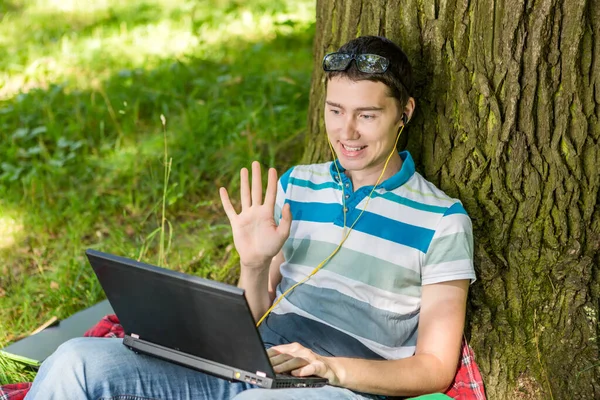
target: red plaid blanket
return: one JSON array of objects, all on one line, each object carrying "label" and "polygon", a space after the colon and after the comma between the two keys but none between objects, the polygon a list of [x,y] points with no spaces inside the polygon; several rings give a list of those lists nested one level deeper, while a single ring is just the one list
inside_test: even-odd
[{"label": "red plaid blanket", "polygon": [[[486,400],[483,382],[481,375],[475,360],[473,350],[463,338],[461,359],[457,369],[457,373],[453,385],[449,387],[445,394],[456,400]],[[123,329],[115,315],[107,315],[100,322],[85,333],[84,336],[91,337],[122,338],[124,334]],[[0,400],[23,400],[32,383],[19,383],[4,386],[0,386]]]},{"label": "red plaid blanket", "polygon": [[478,367],[475,361],[475,356],[473,350],[467,342],[465,338],[463,338],[460,362],[457,369],[453,384],[446,390],[445,394],[450,397],[456,400],[486,400],[483,380]]}]

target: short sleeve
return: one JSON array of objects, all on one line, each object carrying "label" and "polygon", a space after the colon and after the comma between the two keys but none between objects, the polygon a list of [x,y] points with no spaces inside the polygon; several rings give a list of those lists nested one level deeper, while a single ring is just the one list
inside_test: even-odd
[{"label": "short sleeve", "polygon": [[439,222],[432,240],[423,260],[421,275],[422,285],[431,284],[454,280],[469,279],[473,283],[476,279],[473,261],[473,237],[471,220],[460,202],[457,202],[448,209]]},{"label": "short sleeve", "polygon": [[282,215],[282,209],[287,197],[288,186],[289,180],[293,170],[293,168],[291,168],[278,179],[276,199],[274,210],[274,218],[277,225],[278,225]]}]

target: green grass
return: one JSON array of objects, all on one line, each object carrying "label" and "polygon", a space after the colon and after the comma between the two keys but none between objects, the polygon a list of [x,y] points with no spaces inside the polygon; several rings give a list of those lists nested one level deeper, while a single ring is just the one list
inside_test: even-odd
[{"label": "green grass", "polygon": [[[308,102],[314,28],[313,0],[284,1],[108,0],[87,1],[43,0],[13,0],[0,3],[0,261],[0,347],[26,335],[54,315],[62,319],[102,299],[104,295],[82,253],[89,247],[155,263],[160,259],[170,268],[228,282],[236,282],[238,258],[232,245],[230,229],[218,198],[218,186],[225,186],[236,192],[239,169],[255,159],[282,172],[301,157]],[[0,384],[32,378],[31,372],[0,358]],[[167,177],[164,164],[170,161],[170,173]],[[160,237],[173,243],[162,247]],[[166,221],[162,220],[164,199]],[[161,116],[167,120],[164,131]]]}]

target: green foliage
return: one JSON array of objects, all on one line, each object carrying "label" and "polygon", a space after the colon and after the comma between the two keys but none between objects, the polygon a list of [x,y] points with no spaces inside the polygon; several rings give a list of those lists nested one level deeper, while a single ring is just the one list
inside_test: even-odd
[{"label": "green foliage", "polygon": [[[0,5],[0,180],[0,347],[30,332],[54,315],[63,318],[102,299],[103,293],[82,254],[87,246],[156,263],[164,238],[172,238],[171,246],[162,247],[160,258],[170,268],[230,282],[236,279],[237,256],[232,246],[230,230],[218,199],[218,186],[225,186],[236,193],[238,170],[255,159],[282,172],[301,157],[311,71],[314,9],[313,1],[155,0],[64,2],[53,0],[16,0]],[[0,384],[32,377],[1,359]],[[170,175],[165,175],[165,162],[170,163]],[[160,115],[167,117],[164,133]],[[161,219],[164,200],[166,224]],[[165,153],[165,135],[168,148],[168,160]]]},{"label": "green foliage", "polygon": [[23,364],[13,362],[5,357],[0,353],[0,384],[4,384],[11,383],[16,381],[23,382],[31,381],[35,376],[35,371],[33,368]]}]

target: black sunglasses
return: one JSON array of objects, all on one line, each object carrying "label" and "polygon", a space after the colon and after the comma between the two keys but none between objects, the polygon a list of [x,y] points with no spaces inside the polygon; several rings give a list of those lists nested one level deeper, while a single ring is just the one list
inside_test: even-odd
[{"label": "black sunglasses", "polygon": [[387,69],[389,65],[389,60],[385,57],[374,54],[361,54],[357,55],[353,54],[336,52],[325,55],[323,62],[323,68],[325,72],[334,71],[343,71],[347,69],[352,61],[354,60],[359,71],[366,73],[384,73]]}]

